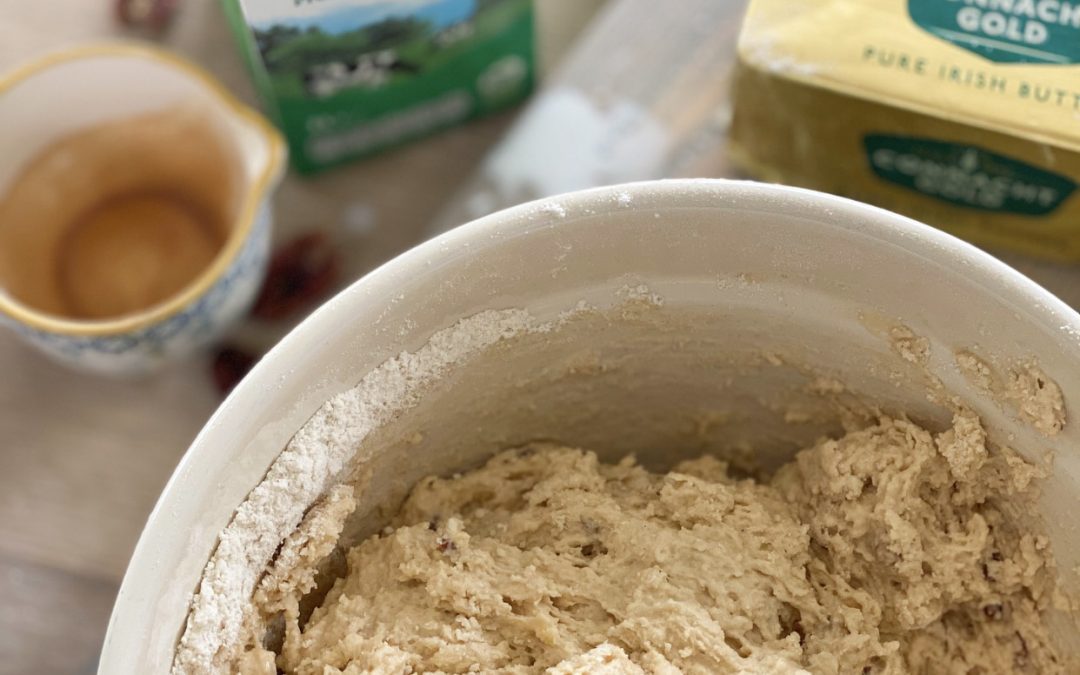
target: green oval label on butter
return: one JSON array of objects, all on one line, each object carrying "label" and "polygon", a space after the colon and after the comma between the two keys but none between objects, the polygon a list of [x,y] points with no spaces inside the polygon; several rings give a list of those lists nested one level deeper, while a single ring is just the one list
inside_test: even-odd
[{"label": "green oval label on butter", "polygon": [[908,0],[908,11],[915,24],[940,38],[995,62],[1006,63],[1069,64],[1080,62],[1080,0]]},{"label": "green oval label on butter", "polygon": [[944,202],[974,209],[1031,216],[1045,216],[1058,208],[1076,190],[1076,184],[1065,176],[974,146],[916,137],[871,134],[864,136],[864,145],[870,169],[881,179]]}]

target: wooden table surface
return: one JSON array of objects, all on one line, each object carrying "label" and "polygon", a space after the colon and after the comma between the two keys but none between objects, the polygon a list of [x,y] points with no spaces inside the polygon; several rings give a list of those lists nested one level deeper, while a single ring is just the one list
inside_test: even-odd
[{"label": "wooden table surface", "polygon": [[[120,382],[74,373],[54,364],[0,330],[0,546],[0,674],[93,672],[114,596],[142,526],[180,456],[221,399],[209,376],[209,356],[203,353],[147,380]],[[421,240],[427,224],[515,116],[509,113],[454,129],[437,137],[308,181],[289,175],[275,198],[275,239],[282,240],[311,229],[329,230],[342,245],[348,281]],[[72,43],[119,35],[107,0],[0,0],[0,71],[36,54]],[[219,0],[188,0],[164,42],[212,71],[245,100],[257,102],[220,12]],[[257,348],[269,347],[294,321],[277,324],[241,326],[238,339]]]},{"label": "wooden table surface", "polygon": [[[114,596],[139,533],[160,491],[184,450],[220,400],[209,376],[209,357],[203,353],[150,379],[119,382],[73,373],[53,364],[5,332],[0,332],[0,547],[0,673],[92,673]],[[308,181],[289,176],[276,197],[275,237],[281,239],[315,228],[331,231],[342,245],[348,281],[420,240],[428,223],[514,117],[509,113],[452,130],[436,137]],[[33,55],[69,43],[117,35],[106,0],[0,0],[0,70]],[[165,43],[212,70],[242,98],[254,102],[254,94],[237,56],[215,0],[188,0]],[[1074,304],[1080,301],[1080,277],[1074,271],[1016,259],[1011,261]],[[258,347],[269,347],[290,325],[241,326],[237,338]]]}]

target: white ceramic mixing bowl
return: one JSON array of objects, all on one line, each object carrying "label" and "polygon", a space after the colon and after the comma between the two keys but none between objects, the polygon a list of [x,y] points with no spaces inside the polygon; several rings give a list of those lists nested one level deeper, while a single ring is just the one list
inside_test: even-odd
[{"label": "white ceramic mixing bowl", "polygon": [[483,309],[525,308],[542,320],[554,317],[583,300],[607,306],[640,284],[664,298],[663,308],[624,313],[626,320],[600,320],[514,345],[457,368],[365,444],[377,459],[374,479],[362,510],[403,490],[420,475],[472,465],[498,447],[546,435],[609,453],[636,451],[648,462],[663,463],[680,454],[754,446],[768,463],[827,429],[828,424],[784,424],[786,406],[805,394],[806,370],[772,365],[774,355],[844,381],[853,392],[933,424],[943,422],[947,413],[927,400],[925,377],[893,351],[881,329],[902,323],[930,341],[930,369],[982,415],[991,434],[1034,458],[1055,450],[1054,470],[1045,487],[1043,509],[1060,569],[1071,570],[1080,560],[1080,540],[1073,524],[1080,489],[1080,426],[1071,421],[1056,438],[1041,436],[962,377],[953,357],[957,350],[973,350],[996,368],[1033,358],[1059,383],[1068,405],[1080,400],[1080,316],[1028,279],[963,242],[895,214],[837,197],[779,186],[727,181],[665,181],[591,190],[520,206],[460,227],[387,263],[327,303],[269,353],[221,406],[191,447],[165,490],[137,546],[114,609],[100,667],[102,673],[167,672],[192,596],[219,533],[295,432],[331,396],[348,389],[388,357],[421,347],[433,333]]}]

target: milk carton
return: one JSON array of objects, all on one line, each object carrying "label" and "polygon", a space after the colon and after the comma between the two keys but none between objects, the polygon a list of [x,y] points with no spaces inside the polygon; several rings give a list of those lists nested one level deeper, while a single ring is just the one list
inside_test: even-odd
[{"label": "milk carton", "polygon": [[419,137],[516,103],[531,90],[534,80],[534,18],[531,0],[224,0],[226,12],[268,113],[287,137],[294,166],[301,172],[312,172]]}]

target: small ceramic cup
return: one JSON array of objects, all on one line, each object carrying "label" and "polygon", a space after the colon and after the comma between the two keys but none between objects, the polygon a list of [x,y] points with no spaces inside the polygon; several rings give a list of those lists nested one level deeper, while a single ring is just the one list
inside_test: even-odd
[{"label": "small ceramic cup", "polygon": [[[168,52],[130,44],[84,46],[42,58],[0,79],[0,211],[0,320],[32,345],[66,365],[103,374],[124,375],[149,371],[214,339],[250,308],[266,270],[271,224],[270,197],[284,170],[285,146],[278,132],[257,113],[240,103],[206,72]],[[122,217],[99,223],[96,238],[72,241],[71,222],[80,201],[109,198],[109,192],[138,189],[150,199],[190,198],[195,210],[213,213],[213,246],[192,262],[190,272],[143,306],[111,314],[68,311],[68,296],[106,308],[124,307],[124,299],[111,296],[153,291],[139,286],[163,259],[188,255],[182,237],[157,242],[157,257],[132,258],[131,246],[107,233],[122,229],[135,238],[146,236],[134,205]],[[97,277],[57,262],[66,256],[95,256]],[[63,189],[36,188],[28,178],[35,170]],[[150,210],[146,227],[161,226],[162,217]],[[172,214],[168,216],[183,223],[184,215]]]}]

